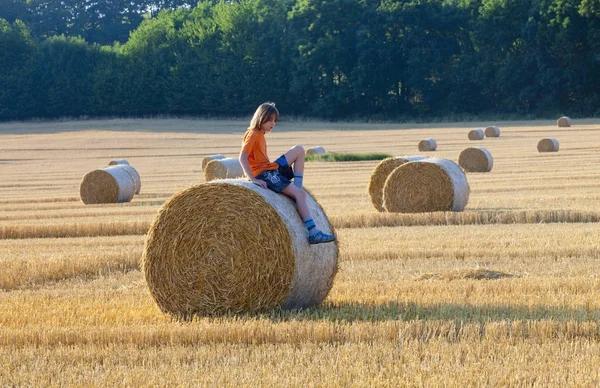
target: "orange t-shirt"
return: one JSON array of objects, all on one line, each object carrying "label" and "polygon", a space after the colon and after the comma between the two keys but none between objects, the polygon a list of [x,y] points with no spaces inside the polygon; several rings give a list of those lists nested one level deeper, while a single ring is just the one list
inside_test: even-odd
[{"label": "orange t-shirt", "polygon": [[267,147],[264,133],[256,130],[247,130],[244,136],[241,152],[248,154],[248,161],[254,175],[255,176],[266,170],[274,170],[279,168],[279,164],[270,162],[267,153]]}]

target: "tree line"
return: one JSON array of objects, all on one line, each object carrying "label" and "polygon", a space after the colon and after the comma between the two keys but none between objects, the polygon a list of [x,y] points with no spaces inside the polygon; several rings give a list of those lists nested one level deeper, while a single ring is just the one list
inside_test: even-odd
[{"label": "tree line", "polygon": [[58,3],[50,0],[0,0],[0,120],[90,116],[204,115],[225,116],[249,115],[262,101],[274,101],[287,114],[333,119],[422,119],[483,114],[552,117],[559,115],[588,116],[600,114],[600,0],[276,0],[202,1],[192,6],[181,0],[108,0],[101,2],[86,0],[65,0]]}]

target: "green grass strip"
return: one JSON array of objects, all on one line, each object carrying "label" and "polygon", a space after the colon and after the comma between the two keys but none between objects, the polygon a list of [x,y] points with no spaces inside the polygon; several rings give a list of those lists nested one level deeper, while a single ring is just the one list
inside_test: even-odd
[{"label": "green grass strip", "polygon": [[369,153],[365,154],[347,153],[327,153],[323,154],[317,154],[305,157],[305,161],[315,161],[338,162],[359,161],[378,160],[382,160],[391,157],[391,155],[382,153]]}]

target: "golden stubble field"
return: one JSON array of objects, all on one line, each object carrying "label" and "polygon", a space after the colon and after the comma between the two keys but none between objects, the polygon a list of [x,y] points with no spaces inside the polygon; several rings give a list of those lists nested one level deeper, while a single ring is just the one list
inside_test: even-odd
[{"label": "golden stubble field", "polygon": [[[237,156],[247,121],[168,120],[164,119],[0,124],[0,386],[547,386],[599,386],[600,380],[600,120],[576,120],[571,128],[557,128],[554,121],[401,125],[387,124],[280,122],[267,139],[272,160],[294,144],[321,145],[328,151],[361,153],[383,152],[398,156],[418,154],[417,143],[428,136],[437,140],[438,150],[429,154],[457,161],[460,151],[469,146],[484,146],[494,155],[494,166],[490,173],[469,173],[470,199],[463,213],[379,214],[370,203],[366,186],[377,161],[340,163],[308,162],[304,181],[331,219],[340,241],[340,269],[324,305],[303,311],[277,311],[264,315],[200,318],[180,323],[161,313],[150,295],[138,267],[147,228],[161,205],[177,191],[202,182],[201,157],[214,153]],[[79,197],[79,181],[88,172],[116,158],[126,158],[141,176],[142,190],[129,204],[83,205]],[[475,142],[467,139],[468,130],[498,124],[502,136]],[[555,137],[560,143],[559,153],[538,154],[536,144],[543,137]]]}]

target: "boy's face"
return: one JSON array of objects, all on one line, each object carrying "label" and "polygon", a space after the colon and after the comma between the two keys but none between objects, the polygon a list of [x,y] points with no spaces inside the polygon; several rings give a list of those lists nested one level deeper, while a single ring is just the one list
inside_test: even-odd
[{"label": "boy's face", "polygon": [[276,118],[272,117],[270,118],[260,126],[260,130],[264,133],[269,133],[274,127],[276,123],[275,119]]}]

